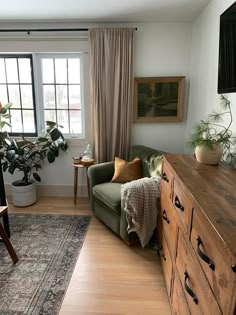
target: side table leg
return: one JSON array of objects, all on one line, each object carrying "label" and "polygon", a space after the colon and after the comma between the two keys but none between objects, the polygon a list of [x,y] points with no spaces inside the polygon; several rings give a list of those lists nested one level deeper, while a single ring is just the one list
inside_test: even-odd
[{"label": "side table leg", "polygon": [[78,168],[76,167],[74,167],[74,205],[76,205],[77,196],[77,192],[78,178]]}]

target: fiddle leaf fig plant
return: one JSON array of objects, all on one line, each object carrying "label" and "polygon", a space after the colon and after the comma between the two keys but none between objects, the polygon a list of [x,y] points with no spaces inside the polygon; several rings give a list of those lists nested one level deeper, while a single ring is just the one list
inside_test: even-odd
[{"label": "fiddle leaf fig plant", "polygon": [[189,143],[191,147],[195,148],[198,146],[204,146],[212,150],[215,144],[220,144],[223,149],[222,161],[223,160],[236,168],[236,138],[230,129],[233,121],[233,118],[230,100],[224,95],[221,95],[221,108],[219,111],[213,110],[211,114],[208,115],[206,120],[202,120],[194,126],[194,131],[192,135]]},{"label": "fiddle leaf fig plant", "polygon": [[38,171],[42,166],[42,162],[46,159],[49,163],[53,163],[59,155],[60,150],[65,151],[67,150],[67,144],[61,131],[60,130],[61,126],[54,122],[50,121],[46,121],[46,127],[45,134],[36,138],[32,141],[27,139],[23,136],[19,139],[13,139],[7,134],[2,135],[2,145],[3,149],[1,153],[3,171],[8,171],[12,175],[16,170],[22,173],[21,179],[15,182],[14,181],[14,185],[21,186],[29,185],[33,179],[40,182],[41,180]]}]

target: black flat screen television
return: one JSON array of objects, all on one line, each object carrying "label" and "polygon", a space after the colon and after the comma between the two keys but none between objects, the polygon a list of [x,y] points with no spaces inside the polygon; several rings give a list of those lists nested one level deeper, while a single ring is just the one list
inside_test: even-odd
[{"label": "black flat screen television", "polygon": [[236,92],[236,0],[226,11],[221,14],[220,19],[220,25],[219,48],[219,54],[218,75],[218,92],[219,94]]}]

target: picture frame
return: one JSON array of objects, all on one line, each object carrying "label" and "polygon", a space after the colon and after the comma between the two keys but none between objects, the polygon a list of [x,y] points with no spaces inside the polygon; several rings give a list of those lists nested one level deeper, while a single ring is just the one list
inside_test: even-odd
[{"label": "picture frame", "polygon": [[174,76],[170,77],[136,77],[134,80],[134,123],[145,123],[168,122],[178,122],[183,121],[184,117],[184,105],[185,83],[185,76]]}]

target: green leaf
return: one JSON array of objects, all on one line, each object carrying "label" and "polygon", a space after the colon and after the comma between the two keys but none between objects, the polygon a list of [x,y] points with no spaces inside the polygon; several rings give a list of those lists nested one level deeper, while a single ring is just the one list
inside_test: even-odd
[{"label": "green leaf", "polygon": [[64,151],[66,151],[68,148],[68,146],[66,142],[62,142],[60,145],[60,148]]},{"label": "green leaf", "polygon": [[2,114],[2,115],[7,113],[7,108],[6,107],[2,107],[0,110],[0,114]]},{"label": "green leaf", "polygon": [[34,179],[38,181],[39,182],[41,182],[41,178],[38,174],[34,172],[33,175]]},{"label": "green leaf", "polygon": [[16,168],[16,167],[15,163],[11,163],[8,168],[8,172],[11,174],[13,174]]},{"label": "green leaf", "polygon": [[44,137],[39,137],[38,140],[38,142],[41,142],[39,143],[43,142],[43,143],[48,141],[48,138]]},{"label": "green leaf", "polygon": [[8,167],[8,163],[6,162],[5,161],[2,165],[4,173],[5,171],[6,173],[6,171]]},{"label": "green leaf", "polygon": [[48,161],[49,163],[53,163],[55,160],[55,155],[53,151],[51,150],[49,150],[47,154]]},{"label": "green leaf", "polygon": [[10,150],[6,152],[6,157],[9,162],[13,160],[14,159],[16,155],[14,150]]},{"label": "green leaf", "polygon": [[59,155],[59,150],[56,146],[52,145],[50,148],[54,153],[57,158]]},{"label": "green leaf", "polygon": [[11,114],[3,114],[2,116],[6,119],[11,117]]},{"label": "green leaf", "polygon": [[9,109],[12,105],[12,103],[8,103],[3,106],[5,109]]},{"label": "green leaf", "polygon": [[52,130],[50,134],[52,140],[54,141],[58,140],[61,136],[61,132],[56,128]]},{"label": "green leaf", "polygon": [[4,121],[0,121],[0,128],[2,129],[4,127],[5,123]]},{"label": "green leaf", "polygon": [[57,125],[57,123],[52,121],[46,121],[46,126],[49,126],[47,127],[52,128]]},{"label": "green leaf", "polygon": [[24,149],[20,148],[17,150],[17,153],[21,156],[25,155],[24,154]]}]

